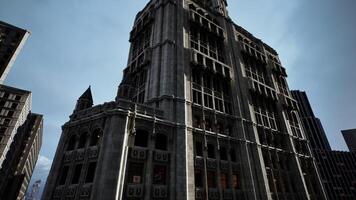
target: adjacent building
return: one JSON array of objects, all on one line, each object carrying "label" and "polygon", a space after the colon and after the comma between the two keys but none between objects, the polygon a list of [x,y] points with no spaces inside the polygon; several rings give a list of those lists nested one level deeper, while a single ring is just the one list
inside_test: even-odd
[{"label": "adjacent building", "polygon": [[355,152],[356,152],[356,129],[351,129],[347,130],[343,130],[341,131],[347,145],[350,151]]},{"label": "adjacent building", "polygon": [[19,28],[4,22],[0,21],[0,84],[4,84],[3,83],[13,64],[17,56],[21,50],[29,35],[29,31]]},{"label": "adjacent building", "polygon": [[[12,200],[13,199],[23,199],[32,175],[32,173],[36,164],[42,143],[43,123],[43,116],[31,112],[31,105],[32,93],[28,91],[0,84],[0,199]],[[5,23],[0,22],[0,74],[1,78],[0,83],[3,82],[16,57],[24,43],[28,35],[27,31],[21,29]]]},{"label": "adjacent building", "polygon": [[131,45],[128,62],[115,101],[94,105],[90,87],[79,98],[69,121],[62,126],[63,130],[56,153],[45,188],[43,199],[127,199],[138,200],[161,199],[207,199],[211,200],[228,199],[280,199],[296,200],[313,199],[326,199],[326,195],[307,139],[302,127],[297,104],[290,93],[286,79],[287,75],[275,50],[232,21],[228,16],[226,0],[152,0],[137,14],[130,36]]},{"label": "adjacent building", "polygon": [[[301,119],[307,137],[310,142],[311,147],[316,160],[323,184],[329,199],[336,200],[352,200],[356,199],[356,155],[354,152],[332,151],[321,123],[319,119],[315,117],[306,94],[304,91],[292,91],[292,95],[298,102]],[[353,129],[348,131],[342,131],[346,141],[349,146],[350,150],[352,149]]]}]

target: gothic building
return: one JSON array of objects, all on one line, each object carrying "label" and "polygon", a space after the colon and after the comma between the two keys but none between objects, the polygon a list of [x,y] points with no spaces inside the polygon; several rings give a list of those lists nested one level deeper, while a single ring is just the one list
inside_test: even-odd
[{"label": "gothic building", "polygon": [[94,106],[90,87],[79,99],[69,121],[62,126],[63,131],[45,188],[43,199],[130,199],[134,200],[165,199],[227,199],[289,199],[327,199],[297,111],[297,103],[292,97],[286,81],[287,74],[279,59],[275,50],[232,21],[228,16],[226,0],[152,0],[137,14],[130,36],[131,45],[128,62],[115,101]]}]

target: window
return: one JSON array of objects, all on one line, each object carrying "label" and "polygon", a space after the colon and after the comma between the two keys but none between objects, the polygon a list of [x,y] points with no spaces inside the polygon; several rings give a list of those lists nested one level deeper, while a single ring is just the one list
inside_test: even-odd
[{"label": "window", "polygon": [[239,189],[238,185],[239,187],[238,182],[238,176],[235,174],[233,174],[232,177],[232,184],[234,185],[232,185],[234,189]]},{"label": "window", "polygon": [[69,169],[69,166],[64,166],[61,173],[59,183],[59,185],[64,185],[66,181]]},{"label": "window", "polygon": [[222,189],[227,189],[229,184],[228,185],[228,181],[227,174],[225,173],[221,173],[220,176],[220,181]]},{"label": "window", "polygon": [[143,147],[147,147],[148,145],[148,132],[141,130],[137,130],[136,132],[134,145],[136,146]]},{"label": "window", "polygon": [[211,171],[208,171],[207,174],[208,187],[211,188],[216,188],[216,173]]},{"label": "window", "polygon": [[128,183],[140,184],[143,183],[144,165],[143,163],[131,163],[129,164],[128,173]]},{"label": "window", "polygon": [[208,158],[215,158],[215,149],[214,145],[210,144],[208,144]]},{"label": "window", "polygon": [[17,95],[16,94],[15,100],[18,101],[21,99],[21,96]]},{"label": "window", "polygon": [[4,137],[0,135],[0,144],[1,142],[3,138]]},{"label": "window", "polygon": [[210,131],[212,131],[212,127],[211,120],[209,119],[205,119],[205,130]]},{"label": "window", "polygon": [[202,129],[200,128],[202,128],[201,124],[201,120],[199,116],[194,116],[193,123],[193,127],[196,128]]},{"label": "window", "polygon": [[99,145],[101,137],[101,131],[98,129],[94,131],[91,136],[90,141],[90,146],[94,146]]},{"label": "window", "polygon": [[233,148],[231,149],[230,150],[230,157],[232,162],[236,162],[237,161],[235,149]]},{"label": "window", "polygon": [[203,149],[202,142],[198,142],[198,140],[195,144],[195,150],[196,156],[201,156],[202,158],[203,154]]},{"label": "window", "polygon": [[70,151],[75,149],[76,141],[76,136],[74,135],[72,135],[69,140],[67,148],[67,151]]},{"label": "window", "polygon": [[87,134],[83,133],[83,135],[82,133],[79,139],[78,148],[84,148],[86,145]]},{"label": "window", "polygon": [[195,187],[203,187],[203,178],[204,176],[201,170],[195,170]]},{"label": "window", "polygon": [[72,182],[70,183],[74,184],[78,184],[80,179],[82,168],[83,164],[77,164],[75,167],[74,173],[73,175]]},{"label": "window", "polygon": [[163,134],[158,133],[156,137],[156,139],[155,148],[161,150],[167,150],[167,136]]},{"label": "window", "polygon": [[13,117],[14,113],[14,111],[9,111],[7,115],[9,117]]},{"label": "window", "polygon": [[96,168],[97,163],[96,162],[93,162],[89,163],[89,164],[86,177],[85,182],[86,183],[92,183],[94,180]]},{"label": "window", "polygon": [[221,160],[225,160],[226,162],[227,158],[227,152],[225,147],[221,147],[220,150],[220,158]]},{"label": "window", "polygon": [[157,165],[155,166],[154,167],[153,180],[153,184],[164,185],[166,185],[167,175],[167,167],[165,166]]}]

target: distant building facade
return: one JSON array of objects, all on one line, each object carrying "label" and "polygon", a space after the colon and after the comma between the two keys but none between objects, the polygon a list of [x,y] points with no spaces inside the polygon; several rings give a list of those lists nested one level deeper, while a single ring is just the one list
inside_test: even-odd
[{"label": "distant building facade", "polygon": [[[319,119],[315,117],[311,107],[306,93],[302,91],[292,91],[292,95],[298,102],[301,117],[307,138],[309,139],[312,150],[318,165],[319,171],[326,191],[329,199],[336,200],[352,200],[356,199],[356,153],[337,151],[332,151],[321,123]],[[346,138],[343,130],[344,137]]]},{"label": "distant building facade", "polygon": [[40,198],[40,192],[41,184],[41,180],[38,180],[32,185],[31,192],[29,192],[25,199],[26,200],[39,200]]},{"label": "distant building facade", "polygon": [[[42,144],[43,124],[43,116],[38,114],[31,113],[31,104],[32,94],[28,91],[0,84],[0,199],[12,200],[13,199],[23,199],[29,183],[38,158],[39,152]],[[0,67],[1,83],[2,83],[28,35],[27,31],[15,27],[6,23],[0,22]]]},{"label": "distant building facade", "polygon": [[0,22],[0,84],[4,84],[3,83],[13,64],[17,56],[22,48],[30,33],[28,31],[14,26],[1,21]]},{"label": "distant building facade", "polygon": [[276,51],[244,29],[232,22],[227,13],[225,0],[208,0],[204,1],[192,0],[151,0],[142,11],[137,14],[130,36],[131,47],[128,62],[115,101],[93,106],[93,100],[90,87],[79,99],[69,121],[63,125],[61,137],[45,188],[43,199],[127,199],[138,200],[161,199],[207,199],[211,200],[226,199],[295,199],[326,199],[326,195],[300,121],[296,102],[292,97],[286,81],[287,74],[280,62]]},{"label": "distant building facade", "polygon": [[345,140],[346,143],[350,151],[355,152],[356,152],[356,129],[350,129],[348,130],[343,130],[341,131]]}]

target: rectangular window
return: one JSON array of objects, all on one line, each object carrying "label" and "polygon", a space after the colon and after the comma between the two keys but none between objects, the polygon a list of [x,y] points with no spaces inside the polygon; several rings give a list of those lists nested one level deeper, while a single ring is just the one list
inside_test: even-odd
[{"label": "rectangular window", "polygon": [[204,178],[202,171],[200,170],[195,170],[195,187],[203,187],[203,176]]},{"label": "rectangular window", "polygon": [[87,174],[86,176],[85,183],[92,183],[94,180],[96,168],[97,163],[95,162],[91,162],[88,167]]},{"label": "rectangular window", "polygon": [[216,188],[216,173],[211,171],[208,171],[207,174],[208,188]]},{"label": "rectangular window", "polygon": [[144,164],[142,163],[133,163],[133,162],[129,164],[128,173],[128,183],[141,184],[143,181],[144,168]]},{"label": "rectangular window", "polygon": [[155,166],[154,167],[153,180],[153,184],[164,185],[166,185],[167,175],[167,167],[165,166],[157,165]]},{"label": "rectangular window", "polygon": [[203,154],[203,149],[202,142],[196,142],[195,144],[196,156],[201,156],[202,158]]},{"label": "rectangular window", "polygon": [[81,176],[81,173],[83,164],[77,164],[75,167],[74,173],[73,175],[72,182],[70,183],[74,184],[78,184]]},{"label": "rectangular window", "polygon": [[234,185],[232,185],[234,189],[239,189],[238,184],[238,176],[235,174],[233,174],[232,177],[232,184]]},{"label": "rectangular window", "polygon": [[208,158],[215,158],[215,149],[214,145],[210,144],[208,144]]},{"label": "rectangular window", "polygon": [[225,173],[221,173],[220,176],[220,181],[222,189],[227,189],[228,187],[228,181],[227,174]]},{"label": "rectangular window", "polygon": [[198,104],[201,105],[202,103],[202,93],[199,91],[193,90],[193,102]]},{"label": "rectangular window", "polygon": [[59,185],[64,185],[66,181],[69,169],[69,166],[64,166],[61,173],[59,183]]}]

